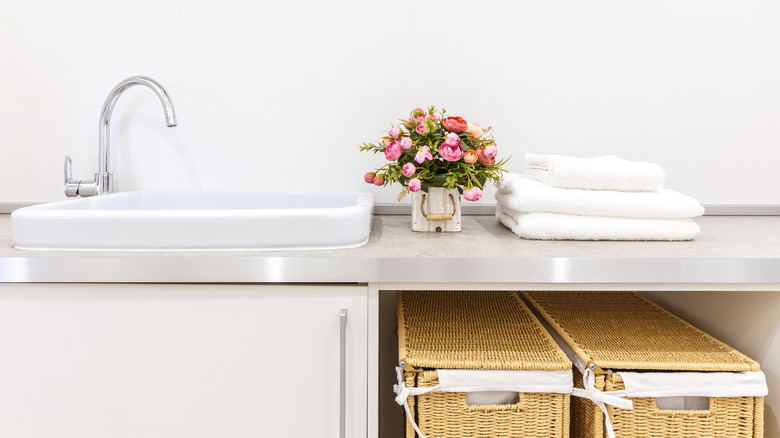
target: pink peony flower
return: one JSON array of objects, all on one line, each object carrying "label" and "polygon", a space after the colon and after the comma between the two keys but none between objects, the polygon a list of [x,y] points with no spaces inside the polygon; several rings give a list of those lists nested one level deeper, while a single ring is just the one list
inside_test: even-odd
[{"label": "pink peony flower", "polygon": [[390,137],[391,137],[397,141],[401,133],[401,131],[399,127],[393,127],[388,133]]},{"label": "pink peony flower", "polygon": [[416,171],[416,167],[411,163],[406,163],[402,168],[402,174],[407,177],[412,177]]},{"label": "pink peony flower", "polygon": [[425,111],[423,109],[419,108],[415,108],[412,112],[411,114],[413,118],[417,118],[421,116],[425,115]]},{"label": "pink peony flower", "polygon": [[386,137],[382,139],[382,144],[383,148],[387,148],[388,145],[394,141],[390,138]]},{"label": "pink peony flower", "polygon": [[397,141],[394,141],[386,147],[384,152],[385,156],[388,161],[394,161],[398,159],[401,155],[403,151],[400,145]]},{"label": "pink peony flower", "polygon": [[460,117],[447,117],[441,122],[446,130],[456,133],[461,133],[466,131],[468,126],[466,121]]},{"label": "pink peony flower", "polygon": [[428,133],[428,129],[424,122],[416,126],[416,130],[418,134],[422,135],[426,135]]},{"label": "pink peony flower", "polygon": [[418,151],[416,155],[414,160],[419,164],[422,164],[425,160],[426,159],[432,160],[434,158],[433,157],[428,146],[424,146],[422,150]]},{"label": "pink peony flower", "polygon": [[463,195],[466,200],[471,201],[475,201],[479,200],[482,196],[482,192],[480,188],[475,187],[473,188],[463,190]]},{"label": "pink peony flower", "polygon": [[417,123],[419,124],[423,124],[427,121],[427,117],[426,115],[422,115],[424,116],[420,116],[417,120]]},{"label": "pink peony flower", "polygon": [[444,143],[439,146],[438,151],[439,155],[446,160],[451,162],[459,160],[463,155],[463,151],[460,145],[460,140],[456,133],[449,133]]},{"label": "pink peony flower", "polygon": [[476,150],[476,152],[478,156],[479,161],[482,165],[487,166],[493,165],[495,163],[495,159],[489,157],[484,154],[484,150],[481,148]]},{"label": "pink peony flower", "polygon": [[364,176],[364,178],[365,182],[371,184],[374,182],[375,174],[374,172],[367,172]]},{"label": "pink peony flower", "polygon": [[450,133],[446,136],[445,140],[444,144],[445,144],[451,147],[460,147],[461,143],[460,137],[456,134],[454,133]]},{"label": "pink peony flower", "polygon": [[384,181],[382,177],[378,175],[376,175],[373,181],[373,184],[377,186],[381,186],[384,185]]},{"label": "pink peony flower", "polygon": [[420,190],[421,186],[421,182],[418,178],[414,178],[408,181],[408,187],[411,192],[416,192]]},{"label": "pink peony flower", "polygon": [[496,157],[497,155],[497,147],[494,145],[490,145],[486,147],[485,147],[483,152],[485,156],[490,158],[492,159]]},{"label": "pink peony flower", "polygon": [[470,149],[466,151],[465,150],[463,159],[467,164],[471,164],[475,163],[478,159],[478,155],[477,154],[473,149]]},{"label": "pink peony flower", "polygon": [[475,139],[477,139],[481,138],[484,134],[484,131],[479,124],[473,123],[468,123],[467,126],[467,131],[470,135],[468,136]]},{"label": "pink peony flower", "polygon": [[411,138],[407,137],[402,137],[400,141],[399,140],[400,145],[403,150],[407,150],[411,148],[412,146],[412,142]]}]

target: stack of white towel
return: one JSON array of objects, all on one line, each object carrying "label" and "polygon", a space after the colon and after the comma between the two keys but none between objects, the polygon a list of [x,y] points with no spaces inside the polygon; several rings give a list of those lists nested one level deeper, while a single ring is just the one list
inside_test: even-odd
[{"label": "stack of white towel", "polygon": [[498,184],[496,214],[500,221],[520,237],[531,239],[560,240],[692,240],[701,229],[691,218],[703,215],[704,208],[694,199],[672,190],[663,188],[665,177],[663,169],[657,164],[627,161],[613,156],[585,159],[556,155],[526,154],[528,170],[523,174],[508,174]]}]

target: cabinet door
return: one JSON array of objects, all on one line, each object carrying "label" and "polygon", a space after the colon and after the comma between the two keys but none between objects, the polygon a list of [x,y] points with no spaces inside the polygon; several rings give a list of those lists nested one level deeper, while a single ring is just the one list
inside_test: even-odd
[{"label": "cabinet door", "polygon": [[0,433],[4,438],[72,437],[77,438],[302,437],[340,437],[340,350],[342,309],[346,309],[346,436],[352,438],[366,436],[367,358],[367,287],[357,286],[159,285],[75,285],[1,284],[0,291]]}]

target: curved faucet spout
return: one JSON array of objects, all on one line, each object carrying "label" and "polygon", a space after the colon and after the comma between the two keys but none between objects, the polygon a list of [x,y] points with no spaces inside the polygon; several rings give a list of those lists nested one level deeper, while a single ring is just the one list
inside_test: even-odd
[{"label": "curved faucet spout", "polygon": [[109,171],[109,148],[110,120],[113,109],[119,97],[129,88],[136,85],[143,85],[155,92],[163,106],[167,127],[177,127],[177,121],[173,105],[166,90],[157,82],[150,78],[142,76],[135,76],[126,79],[118,84],[111,92],[105,102],[100,115],[98,154],[98,170],[93,180],[73,180],[71,173],[71,162],[70,157],[65,157],[65,193],[67,197],[82,196],[91,196],[111,193],[113,189],[113,176]]},{"label": "curved faucet spout", "polygon": [[109,170],[109,150],[110,122],[113,109],[118,99],[127,89],[136,85],[143,85],[153,90],[162,103],[165,116],[166,123],[168,127],[173,127],[177,126],[177,122],[174,107],[166,90],[156,81],[150,78],[142,76],[133,76],[119,83],[111,92],[107,98],[103,106],[100,117],[100,128],[98,151],[98,171],[96,175],[97,189],[98,194],[112,193],[113,189],[113,177]]}]

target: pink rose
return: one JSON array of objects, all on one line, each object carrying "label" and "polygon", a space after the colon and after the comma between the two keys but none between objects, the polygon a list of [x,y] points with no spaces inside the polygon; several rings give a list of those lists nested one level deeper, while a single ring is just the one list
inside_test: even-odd
[{"label": "pink rose", "polygon": [[374,172],[368,172],[364,175],[364,179],[366,183],[372,184],[374,181],[375,176]]},{"label": "pink rose", "polygon": [[454,146],[460,147],[461,143],[460,137],[456,134],[454,133],[450,133],[446,136],[444,144],[449,145],[447,146],[456,147]]},{"label": "pink rose", "polygon": [[457,161],[463,156],[463,152],[460,146],[455,147],[449,146],[443,143],[438,149],[439,155],[446,160],[452,162]]},{"label": "pink rose", "polygon": [[416,129],[417,133],[421,135],[426,135],[428,132],[427,126],[423,123],[422,123],[418,125],[417,124]]},{"label": "pink rose", "polygon": [[464,160],[467,164],[471,164],[475,163],[478,159],[478,155],[477,154],[473,149],[470,149],[464,152]]},{"label": "pink rose", "polygon": [[475,201],[479,200],[482,196],[482,192],[480,188],[475,187],[473,188],[463,190],[463,195],[466,200],[471,201]]},{"label": "pink rose", "polygon": [[487,166],[493,165],[495,163],[495,159],[489,157],[484,154],[484,150],[480,148],[480,149],[475,150],[478,156],[479,161],[482,165]]},{"label": "pink rose", "polygon": [[406,163],[402,168],[402,174],[406,177],[412,177],[416,171],[416,167],[411,163]]},{"label": "pink rose", "polygon": [[401,133],[401,131],[399,127],[393,127],[388,133],[390,137],[391,137],[397,141]]},{"label": "pink rose", "polygon": [[439,155],[446,160],[451,162],[459,160],[463,155],[463,151],[460,145],[460,138],[455,133],[449,133],[444,143],[441,144],[438,149]]},{"label": "pink rose", "polygon": [[477,139],[481,138],[484,134],[484,130],[479,126],[481,125],[474,123],[475,124],[469,123],[467,125],[467,131],[470,135],[468,136],[475,139]]},{"label": "pink rose", "polygon": [[425,111],[423,109],[419,108],[415,108],[412,112],[411,114],[413,118],[417,118],[421,116],[425,115]]},{"label": "pink rose", "polygon": [[492,159],[496,157],[497,155],[497,147],[494,145],[490,145],[486,147],[485,147],[483,152],[485,156],[490,158]]},{"label": "pink rose", "polygon": [[373,181],[373,184],[377,186],[381,186],[384,185],[384,181],[382,177],[378,175],[376,175]]},{"label": "pink rose", "polygon": [[418,178],[414,178],[408,181],[408,187],[411,192],[416,192],[420,190],[421,186],[421,182]]},{"label": "pink rose", "polygon": [[427,120],[427,116],[425,115],[421,116],[417,119],[418,124],[424,124]]},{"label": "pink rose", "polygon": [[422,150],[418,151],[416,155],[414,160],[419,164],[422,164],[425,160],[426,159],[432,160],[434,158],[433,157],[428,146],[424,146]]},{"label": "pink rose", "polygon": [[399,140],[400,145],[403,150],[407,150],[411,148],[412,146],[412,142],[411,138],[407,137],[402,137],[400,141]]},{"label": "pink rose", "polygon": [[403,151],[400,145],[397,141],[394,141],[386,147],[384,152],[385,156],[388,161],[394,161],[398,159],[401,155]]},{"label": "pink rose", "polygon": [[461,133],[467,131],[468,125],[466,121],[460,117],[447,117],[441,122],[446,130],[456,133]]}]

